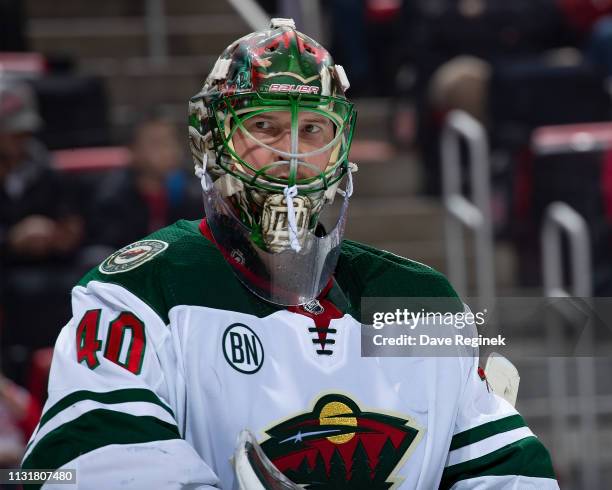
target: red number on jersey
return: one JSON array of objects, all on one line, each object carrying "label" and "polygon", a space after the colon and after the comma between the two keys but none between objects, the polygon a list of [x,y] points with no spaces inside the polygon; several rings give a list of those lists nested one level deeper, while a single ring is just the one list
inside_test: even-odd
[{"label": "red number on jersey", "polygon": [[101,309],[87,310],[77,327],[76,344],[77,360],[80,364],[84,360],[90,369],[95,369],[99,364],[96,353],[101,349],[101,343],[97,337],[98,330],[101,313]]},{"label": "red number on jersey", "polygon": [[[122,312],[109,326],[104,357],[135,374],[140,374],[145,353],[146,341],[144,330],[144,323],[131,312]],[[101,309],[87,310],[77,327],[76,342],[77,362],[85,361],[89,369],[94,369],[100,365],[96,354],[102,347],[102,343],[98,338],[98,330],[101,314]],[[127,332],[131,338],[125,356],[125,363],[120,360]]]},{"label": "red number on jersey", "polygon": [[[122,312],[110,325],[104,356],[108,359],[135,374],[139,374],[141,369],[144,356],[145,344],[144,323],[132,313],[128,312]],[[131,339],[127,350],[126,361],[122,363],[119,359],[127,330],[131,332]]]}]

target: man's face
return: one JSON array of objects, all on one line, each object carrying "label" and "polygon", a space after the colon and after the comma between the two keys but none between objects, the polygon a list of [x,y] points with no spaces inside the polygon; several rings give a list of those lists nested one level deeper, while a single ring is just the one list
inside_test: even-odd
[{"label": "man's face", "polygon": [[[289,111],[272,111],[251,117],[243,121],[243,126],[252,136],[265,145],[284,152],[291,152],[291,116]],[[303,111],[298,114],[297,132],[298,136],[297,153],[305,153],[314,151],[322,148],[333,140],[335,135],[335,127],[333,121],[322,115],[313,112]],[[279,154],[258,144],[246,135],[239,127],[234,134],[232,141],[236,152],[243,160],[256,169],[260,169],[276,162],[287,162],[291,158]],[[297,180],[316,176],[325,170],[329,162],[334,148],[329,149],[311,156],[301,158],[298,160],[309,165],[298,165]],[[280,178],[289,178],[289,163],[284,163],[267,169],[267,174]]]},{"label": "man's face", "polygon": [[180,167],[181,151],[175,129],[169,124],[163,121],[152,121],[146,123],[138,129],[132,147],[134,162],[141,171],[163,177]]}]

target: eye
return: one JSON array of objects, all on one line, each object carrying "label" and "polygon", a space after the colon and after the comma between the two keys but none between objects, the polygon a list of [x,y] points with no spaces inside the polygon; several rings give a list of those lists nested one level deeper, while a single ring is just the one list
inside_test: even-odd
[{"label": "eye", "polygon": [[263,130],[270,129],[272,126],[270,122],[266,120],[258,120],[257,122],[256,120],[254,125],[256,129]]},{"label": "eye", "polygon": [[256,132],[260,131],[267,132],[273,130],[273,126],[272,122],[267,119],[261,118],[255,118],[249,120],[245,123],[245,127],[250,131],[254,131]]},{"label": "eye", "polygon": [[304,131],[307,133],[311,134],[315,134],[319,133],[323,130],[322,129],[319,125],[313,124],[306,124],[304,127]]}]

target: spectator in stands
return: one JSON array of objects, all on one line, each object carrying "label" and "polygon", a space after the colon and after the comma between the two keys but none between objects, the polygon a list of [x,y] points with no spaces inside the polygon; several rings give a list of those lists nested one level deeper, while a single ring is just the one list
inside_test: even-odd
[{"label": "spectator in stands", "polygon": [[106,245],[113,249],[126,245],[159,228],[167,225],[181,218],[194,219],[201,217],[202,200],[200,191],[187,176],[182,161],[182,152],[175,127],[169,120],[159,115],[152,115],[136,126],[131,139],[132,162],[129,168],[112,173],[101,185],[93,201],[90,237],[92,243]]},{"label": "spectator in stands", "polygon": [[58,326],[67,320],[69,312],[68,292],[74,280],[67,271],[80,245],[83,232],[82,220],[78,215],[60,175],[50,165],[49,153],[33,135],[42,124],[34,95],[27,84],[0,76],[0,312],[2,320],[2,347],[7,355],[3,360],[8,373],[16,377],[21,370],[12,364],[12,348],[20,345],[20,361],[27,361],[27,351],[37,347],[49,345],[57,335]]},{"label": "spectator in stands", "polygon": [[606,70],[607,76],[612,76],[612,0],[558,0],[567,24],[572,27],[576,34],[584,40],[585,47],[584,51],[587,59]]},{"label": "spectator in stands", "polygon": [[59,177],[50,166],[48,153],[41,143],[32,136],[41,123],[33,93],[26,84],[0,78],[0,247],[4,263],[27,262],[43,260],[72,252],[80,243],[82,226],[80,220],[70,209],[70,202]]}]

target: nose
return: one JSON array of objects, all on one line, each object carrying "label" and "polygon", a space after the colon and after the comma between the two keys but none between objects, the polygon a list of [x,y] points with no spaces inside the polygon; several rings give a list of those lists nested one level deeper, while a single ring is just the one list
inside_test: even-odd
[{"label": "nose", "polygon": [[[273,147],[278,150],[287,153],[291,153],[291,131],[284,131],[280,138],[276,141]],[[288,156],[277,154],[276,157],[276,161],[288,160]]]},{"label": "nose", "polygon": [[[290,164],[289,166],[290,157],[276,153],[274,159],[275,162],[283,162],[270,172],[277,177],[283,179],[289,179],[290,171]],[[278,150],[287,153],[292,153],[291,142],[291,131],[288,130],[284,132],[278,140],[274,143],[273,147]],[[296,179],[302,179],[309,178],[317,174],[310,166],[299,162],[297,166]],[[308,159],[300,158],[299,157],[298,162],[308,161]],[[299,153],[305,150],[298,147],[297,152]]]}]

